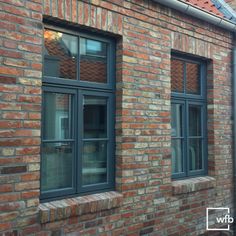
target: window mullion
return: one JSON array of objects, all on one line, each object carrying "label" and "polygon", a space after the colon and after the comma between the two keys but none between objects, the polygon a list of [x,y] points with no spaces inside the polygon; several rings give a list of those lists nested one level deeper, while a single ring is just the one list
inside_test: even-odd
[{"label": "window mullion", "polygon": [[78,89],[77,98],[78,96],[77,103],[78,110],[77,115],[77,126],[78,124],[77,131],[78,132],[77,135],[78,142],[77,149],[77,176],[76,174],[77,180],[77,186],[76,186],[78,194],[80,192],[82,185],[81,181],[82,179],[82,159],[83,151],[82,153],[83,145],[83,98],[82,91]]},{"label": "window mullion", "polygon": [[187,76],[187,72],[186,69],[187,71],[186,61],[184,64],[184,76],[183,74],[184,78],[184,93],[186,96],[186,88],[187,84],[186,86],[187,81],[186,74]]},{"label": "window mullion", "polygon": [[185,146],[184,151],[184,169],[185,167],[184,171],[186,174],[187,177],[189,174],[189,162],[188,155],[189,141],[188,137],[189,133],[189,115],[188,110],[189,110],[188,108],[189,104],[187,100],[185,100],[185,108],[184,121],[185,119],[184,124],[185,122],[184,129],[184,138],[185,142],[184,140],[185,145],[183,146]]},{"label": "window mullion", "polygon": [[80,81],[80,36],[78,36],[78,50],[77,48],[78,52],[77,67],[77,81]]}]

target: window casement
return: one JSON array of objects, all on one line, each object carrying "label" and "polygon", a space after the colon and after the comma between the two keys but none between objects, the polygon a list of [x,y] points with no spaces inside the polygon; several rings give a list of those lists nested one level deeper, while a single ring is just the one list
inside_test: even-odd
[{"label": "window casement", "polygon": [[206,96],[206,66],[204,61],[194,58],[192,58],[176,54],[173,54],[171,60],[171,145],[172,167],[172,178],[183,178],[204,175],[207,173],[207,114],[206,107],[207,103]]},{"label": "window casement", "polygon": [[115,70],[115,45],[112,39],[100,37],[86,33],[61,29],[56,27],[46,26],[44,30],[44,54],[42,120],[41,172],[41,200],[53,199],[81,194],[111,190],[114,188],[114,130],[115,84],[114,80]]}]

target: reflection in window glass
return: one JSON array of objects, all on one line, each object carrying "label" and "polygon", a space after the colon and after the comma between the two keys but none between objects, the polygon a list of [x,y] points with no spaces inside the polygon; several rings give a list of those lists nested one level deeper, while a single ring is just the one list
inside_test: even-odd
[{"label": "reflection in window glass", "polygon": [[197,170],[202,169],[202,139],[194,138],[196,139],[191,138],[193,139],[189,139],[189,154],[190,170]]},{"label": "reflection in window glass", "polygon": [[62,142],[58,143],[56,142],[54,143],[44,143],[42,149],[42,175],[43,177],[41,181],[41,190],[44,191],[50,190],[57,189],[72,187],[72,158],[73,160],[72,144],[69,142]]},{"label": "reflection in window glass", "polygon": [[183,93],[184,91],[184,62],[180,60],[176,59],[172,59],[171,62],[171,91],[174,92],[178,92]]},{"label": "reflection in window glass", "polygon": [[86,141],[87,142],[84,142],[83,150],[83,154],[82,175],[82,181],[83,185],[87,185],[101,183],[105,183],[107,180],[107,142],[105,141]]},{"label": "reflection in window glass", "polygon": [[68,94],[54,93],[45,92],[44,95],[45,104],[44,105],[44,117],[43,132],[43,136],[44,140],[61,140],[71,138],[71,128],[70,126],[71,120],[70,116],[71,112],[71,95]]},{"label": "reflection in window glass", "polygon": [[106,43],[94,40],[87,39],[83,38],[80,38],[80,80],[83,81],[101,83],[107,83],[107,47]]},{"label": "reflection in window glass", "polygon": [[76,73],[77,67],[77,58],[78,44],[77,37],[67,34],[51,30],[45,29],[44,34],[44,75],[47,76],[58,77],[75,80],[77,77]]},{"label": "reflection in window glass", "polygon": [[103,138],[107,137],[107,99],[105,98],[89,96],[85,96],[84,101],[84,138]]},{"label": "reflection in window glass", "polygon": [[182,140],[180,139],[172,139],[171,142],[171,148],[172,164],[172,173],[178,173],[183,172],[183,168],[182,163],[183,163],[182,156],[183,158],[182,149]]},{"label": "reflection in window glass", "polygon": [[182,110],[183,108],[181,104],[172,104],[171,107],[171,136],[174,137],[181,137],[182,135]]},{"label": "reflection in window glass", "polygon": [[199,74],[200,69],[198,64],[194,63],[186,63],[186,93],[191,94],[200,94],[200,72]]},{"label": "reflection in window glass", "polygon": [[189,106],[189,135],[192,136],[201,136],[201,107],[199,106]]}]

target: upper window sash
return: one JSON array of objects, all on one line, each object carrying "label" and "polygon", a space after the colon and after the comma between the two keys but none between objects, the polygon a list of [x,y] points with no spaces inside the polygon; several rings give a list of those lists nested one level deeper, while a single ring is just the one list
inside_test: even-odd
[{"label": "upper window sash", "polygon": [[[206,65],[204,61],[197,59],[189,57],[174,54],[171,58],[171,65],[173,64],[172,60],[178,60],[178,61],[183,63],[183,72],[182,70],[183,76],[183,92],[173,91],[171,91],[171,96],[174,97],[194,99],[205,100],[206,98]],[[187,87],[187,65],[198,65],[199,67],[199,81],[198,79],[200,89],[200,93],[198,94],[191,93],[189,92],[188,94]],[[172,78],[171,80],[171,84],[173,82]]]},{"label": "upper window sash", "polygon": [[[49,25],[45,25],[45,30],[57,32],[59,38],[64,36],[63,43],[61,39],[60,41],[63,45],[62,46],[70,57],[74,64],[72,69],[76,71],[76,77],[72,79],[64,78],[60,76],[51,76],[49,72],[48,75],[43,74],[43,82],[45,83],[67,85],[71,86],[91,88],[98,89],[104,89],[115,90],[115,84],[114,80],[115,76],[115,44],[114,40],[107,37],[102,37],[95,35],[95,36],[83,31],[80,32],[67,29],[67,30],[57,27]],[[98,64],[106,61],[104,72],[102,72],[106,77],[106,83],[96,82],[92,82],[86,81],[86,74],[83,80],[80,80],[80,75],[82,67],[81,63],[83,59],[89,60]],[[45,62],[50,56],[48,52],[46,47],[44,47],[44,56],[43,60],[44,70],[46,67]],[[59,60],[55,57],[51,56],[51,61]],[[91,75],[96,74],[94,70]],[[84,67],[83,70],[87,70]],[[57,63],[55,61],[54,65]],[[44,41],[45,46],[46,42]],[[77,50],[74,49],[77,48]]]}]

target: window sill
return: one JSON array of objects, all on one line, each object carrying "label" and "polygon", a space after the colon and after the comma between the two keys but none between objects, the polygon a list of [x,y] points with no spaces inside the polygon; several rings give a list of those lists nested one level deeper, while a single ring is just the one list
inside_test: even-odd
[{"label": "window sill", "polygon": [[206,189],[214,188],[216,185],[216,179],[212,177],[208,176],[203,176],[205,177],[196,177],[188,179],[180,180],[176,180],[172,182],[172,191],[173,195],[175,195],[189,193]]},{"label": "window sill", "polygon": [[60,200],[53,201],[45,203],[41,203],[39,206],[39,214],[41,223],[45,223],[57,221],[69,218],[69,217],[78,216],[83,214],[92,213],[118,207],[122,205],[123,195],[119,193],[114,191],[109,192],[89,195],[72,198]]}]

